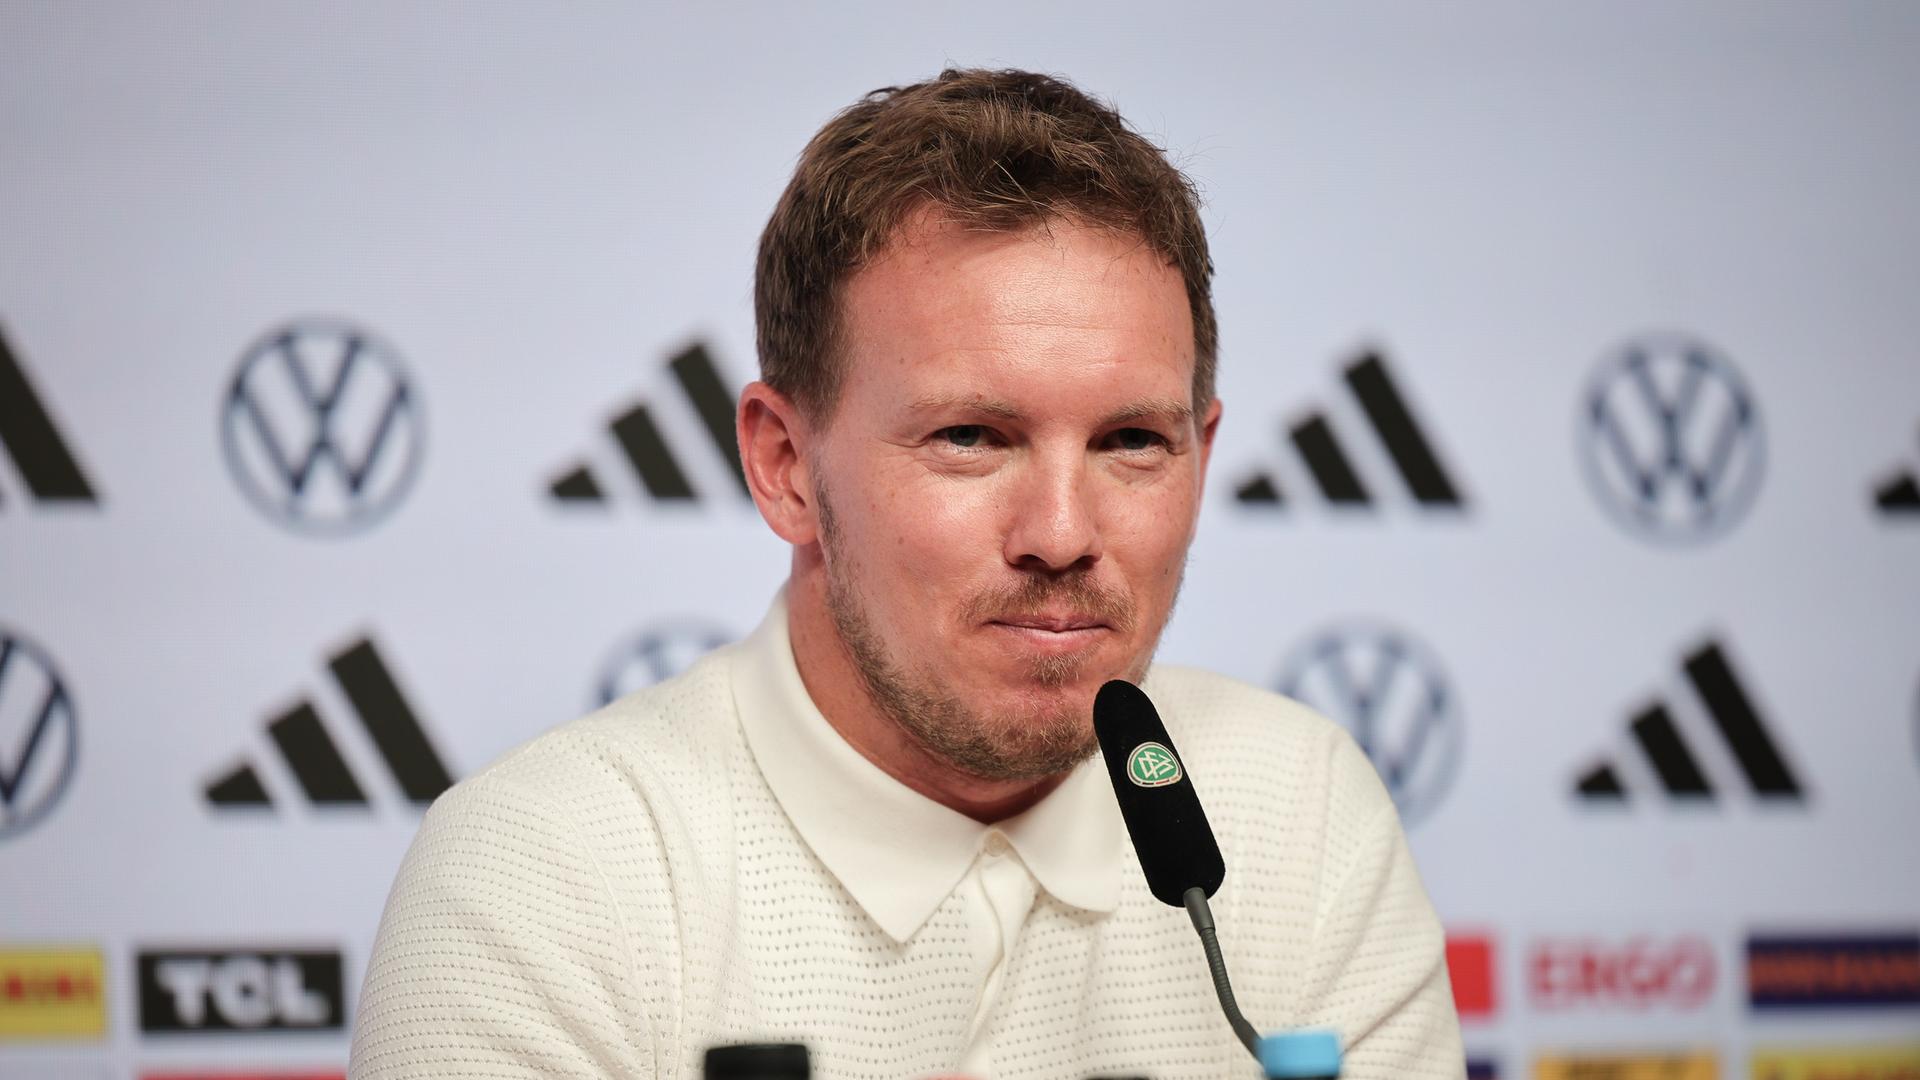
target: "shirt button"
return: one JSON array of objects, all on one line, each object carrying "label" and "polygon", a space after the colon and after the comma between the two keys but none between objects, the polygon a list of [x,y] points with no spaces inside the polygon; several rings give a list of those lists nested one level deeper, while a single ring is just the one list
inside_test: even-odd
[{"label": "shirt button", "polygon": [[989,835],[985,845],[985,852],[992,856],[1003,856],[1009,851],[1009,843],[1003,834],[995,832]]}]

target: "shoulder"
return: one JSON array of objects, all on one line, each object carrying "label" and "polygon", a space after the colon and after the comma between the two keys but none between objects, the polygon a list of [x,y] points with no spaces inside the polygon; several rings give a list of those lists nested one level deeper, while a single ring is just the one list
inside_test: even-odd
[{"label": "shoulder", "polygon": [[501,808],[551,819],[553,826],[573,829],[585,840],[606,829],[620,832],[673,830],[686,807],[708,802],[700,796],[727,785],[732,766],[744,749],[733,701],[730,676],[731,649],[722,649],[701,659],[681,675],[619,699],[590,714],[561,725],[509,751],[481,771],[455,785],[436,802],[428,820],[462,817],[480,809]]},{"label": "shoulder", "polygon": [[705,656],[682,674],[616,700],[587,715],[561,725],[509,751],[472,779],[528,787],[565,797],[611,784],[625,787],[638,777],[669,783],[724,767],[730,751],[740,740],[730,677],[733,646]]}]

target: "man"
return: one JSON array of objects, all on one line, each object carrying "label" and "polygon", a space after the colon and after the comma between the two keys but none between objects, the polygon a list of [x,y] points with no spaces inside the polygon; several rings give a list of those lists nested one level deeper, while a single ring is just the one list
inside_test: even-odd
[{"label": "man", "polygon": [[789,583],[756,633],[671,680],[536,740],[436,802],[399,875],[369,969],[353,1051],[354,1076],[694,1076],[708,1045],[763,1039],[805,1041],[820,1077],[1147,1075],[1162,1078],[1259,1074],[1222,1017],[1186,915],[1152,899],[1128,845],[1090,727],[1092,696],[1108,678],[1140,679],[1165,716],[1219,835],[1229,872],[1213,907],[1244,1012],[1261,1027],[1332,1026],[1343,1037],[1348,1078],[1458,1077],[1464,1073],[1439,931],[1384,790],[1349,738],[1296,704],[1214,675],[1148,666],[1176,597],[1218,419],[1210,263],[1191,185],[1113,112],[1060,81],[1020,72],[948,71],[930,83],[875,93],[832,120],[809,144],[761,239],[755,294],[762,377],[741,395],[737,434],[757,507],[793,551]]}]

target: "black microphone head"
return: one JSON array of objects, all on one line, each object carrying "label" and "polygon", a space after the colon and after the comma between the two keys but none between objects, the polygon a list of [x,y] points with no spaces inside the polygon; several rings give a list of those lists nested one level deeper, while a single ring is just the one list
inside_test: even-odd
[{"label": "black microphone head", "polygon": [[1193,785],[1165,727],[1145,693],[1129,682],[1115,680],[1107,682],[1095,696],[1093,724],[1118,802],[1149,887],[1156,899],[1175,907],[1184,907],[1184,893],[1198,885],[1210,899],[1224,880],[1224,862]]}]

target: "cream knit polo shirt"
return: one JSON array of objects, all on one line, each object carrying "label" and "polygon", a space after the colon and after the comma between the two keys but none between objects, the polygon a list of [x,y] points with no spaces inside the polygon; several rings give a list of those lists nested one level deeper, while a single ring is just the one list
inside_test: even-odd
[{"label": "cream knit polo shirt", "polygon": [[[749,639],[704,658],[686,673],[538,738],[447,793],[432,807],[396,879],[365,979],[349,1072],[357,1080],[429,1076],[696,1077],[707,1046],[756,1039],[807,1042],[818,1078],[901,1080],[959,1071],[982,1077],[1258,1077],[1221,1015],[1187,914],[1149,895],[1098,759],[1085,764],[1030,811],[986,827],[902,787],[841,740],[807,697],[792,658],[782,602]],[[1157,665],[1143,684],[1166,720],[1223,848],[1228,876],[1212,904],[1240,1005],[1258,1029],[1326,1025],[1342,1033],[1348,1078],[1458,1078],[1465,1074],[1437,925],[1389,802],[1369,763],[1340,729],[1293,702],[1213,674]]]}]

